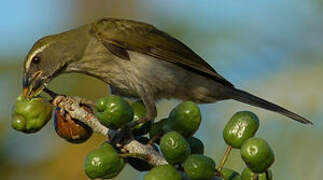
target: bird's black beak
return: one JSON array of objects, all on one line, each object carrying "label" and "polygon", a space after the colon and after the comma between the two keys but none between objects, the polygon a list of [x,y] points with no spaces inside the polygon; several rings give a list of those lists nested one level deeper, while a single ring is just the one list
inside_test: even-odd
[{"label": "bird's black beak", "polygon": [[23,78],[23,96],[26,98],[30,99],[36,95],[37,95],[41,92],[44,87],[44,83],[42,78],[43,72],[41,69],[40,71],[38,71],[33,74],[28,73],[24,73]]}]

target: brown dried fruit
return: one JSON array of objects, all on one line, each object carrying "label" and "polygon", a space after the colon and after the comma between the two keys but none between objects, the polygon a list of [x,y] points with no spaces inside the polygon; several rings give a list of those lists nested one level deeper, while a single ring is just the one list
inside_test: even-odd
[{"label": "brown dried fruit", "polygon": [[[61,112],[60,108],[56,108],[55,113],[54,120],[55,130],[58,135],[64,139],[69,142],[79,144],[77,143],[82,143],[86,141],[91,137],[92,133],[93,133],[91,128],[82,122],[76,119],[71,118],[71,116],[66,112]],[[86,106],[82,106],[82,108],[88,112],[93,112],[90,108]]]}]

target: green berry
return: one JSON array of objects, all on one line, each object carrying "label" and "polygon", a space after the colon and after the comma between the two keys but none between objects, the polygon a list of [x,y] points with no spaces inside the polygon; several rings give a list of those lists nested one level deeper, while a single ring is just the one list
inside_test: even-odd
[{"label": "green berry", "polygon": [[204,155],[198,154],[192,154],[186,159],[183,165],[185,173],[186,173],[190,180],[210,180],[214,177],[215,167],[215,162],[210,158]]},{"label": "green berry", "polygon": [[258,118],[254,113],[247,111],[240,111],[242,112],[235,113],[228,123],[226,125],[223,132],[223,136],[226,143],[234,148],[240,148],[243,143],[248,139],[254,136],[259,127],[259,122]]},{"label": "green berry", "polygon": [[155,167],[151,170],[144,176],[144,180],[182,180],[182,177],[180,173],[176,170],[174,166],[170,165],[163,165]]},{"label": "green berry", "polygon": [[18,131],[26,133],[34,133],[38,131],[47,124],[47,122],[51,119],[52,111],[53,110],[52,105],[47,102],[43,98],[35,97],[30,100],[24,98],[22,95],[17,98],[14,108],[14,111],[12,115],[12,127]]},{"label": "green berry", "polygon": [[96,106],[97,111],[96,115],[101,123],[102,124],[107,127],[113,129],[117,129],[123,127],[133,119],[133,111],[129,103],[122,98],[118,96],[113,95],[108,97],[102,98],[97,101]]},{"label": "green berry", "polygon": [[99,149],[104,149],[113,151],[114,150],[116,149],[107,141],[103,142],[99,147]]},{"label": "green berry", "polygon": [[242,158],[246,164],[252,171],[256,173],[260,173],[264,172],[273,164],[274,160],[274,154],[271,148],[268,143],[264,140],[260,138],[251,138],[244,142],[244,143],[241,147],[240,153]]},{"label": "green berry", "polygon": [[14,114],[12,120],[12,128],[13,128],[18,131],[22,131],[22,132],[24,131],[26,126],[26,122],[25,118],[21,115]]},{"label": "green berry", "polygon": [[172,164],[184,162],[183,161],[190,155],[191,151],[190,147],[188,143],[184,137],[180,134],[175,131],[173,131],[166,133],[161,139],[160,143],[160,147],[163,154],[167,161]]},{"label": "green berry", "polygon": [[[246,168],[242,171],[241,176],[241,180],[253,180],[253,178],[255,174],[250,168]],[[260,174],[258,174],[258,180],[272,180],[272,172],[270,169],[268,170],[267,171]]]},{"label": "green berry", "polygon": [[[142,101],[139,101],[132,103],[131,106],[133,110],[134,113],[133,120],[131,121],[135,122],[145,117],[146,113],[146,109]],[[147,122],[139,124],[138,125],[134,127],[132,131],[135,136],[139,136],[142,135],[147,134],[151,126],[152,122],[153,121],[147,121]]]},{"label": "green berry", "polygon": [[239,173],[231,169],[227,168],[223,168],[221,172],[222,175],[224,180],[241,180],[241,177]]},{"label": "green berry", "polygon": [[119,155],[115,149],[109,144],[107,143],[103,143],[99,148],[94,150],[87,155],[85,160],[84,169],[88,177],[93,179],[95,178],[99,178],[110,175],[120,172],[120,167],[122,166],[121,161]]},{"label": "green berry", "polygon": [[99,112],[104,112],[106,109],[108,105],[108,97],[103,97],[105,98],[101,98],[97,100],[96,105],[96,110]]},{"label": "green berry", "polygon": [[173,130],[178,132],[184,136],[185,137],[191,137],[198,129],[200,125],[201,121],[201,116],[199,108],[194,102],[188,101],[186,101],[181,103],[172,110],[169,116],[169,120],[167,124],[167,129]]},{"label": "green berry", "polygon": [[191,153],[194,154],[203,154],[204,152],[204,146],[203,142],[199,139],[195,137],[190,137],[188,138],[187,139],[187,140],[189,144],[191,149]]},{"label": "green berry", "polygon": [[103,179],[111,179],[119,175],[119,174],[124,168],[126,164],[126,161],[122,158],[120,158],[120,164],[118,170],[106,175],[100,178]]}]

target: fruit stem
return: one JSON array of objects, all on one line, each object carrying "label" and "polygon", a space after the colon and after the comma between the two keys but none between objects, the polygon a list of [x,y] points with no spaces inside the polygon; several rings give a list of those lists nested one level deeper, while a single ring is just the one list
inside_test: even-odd
[{"label": "fruit stem", "polygon": [[223,167],[227,160],[232,149],[232,146],[230,145],[228,145],[226,150],[224,154],[221,162],[217,170],[220,172],[221,172]]}]

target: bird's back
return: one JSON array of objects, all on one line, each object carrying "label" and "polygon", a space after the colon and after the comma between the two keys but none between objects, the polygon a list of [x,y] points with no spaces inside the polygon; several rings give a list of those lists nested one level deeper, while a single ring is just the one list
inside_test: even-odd
[{"label": "bird's back", "polygon": [[185,68],[192,72],[204,75],[227,86],[232,87],[232,84],[220,75],[206,62],[198,55],[183,43],[164,32],[159,30],[153,26],[145,23],[130,20],[126,20],[109,18],[104,18],[93,23],[92,33],[112,52],[119,56],[129,60],[127,53],[128,50],[148,55],[170,63],[172,63]]}]

